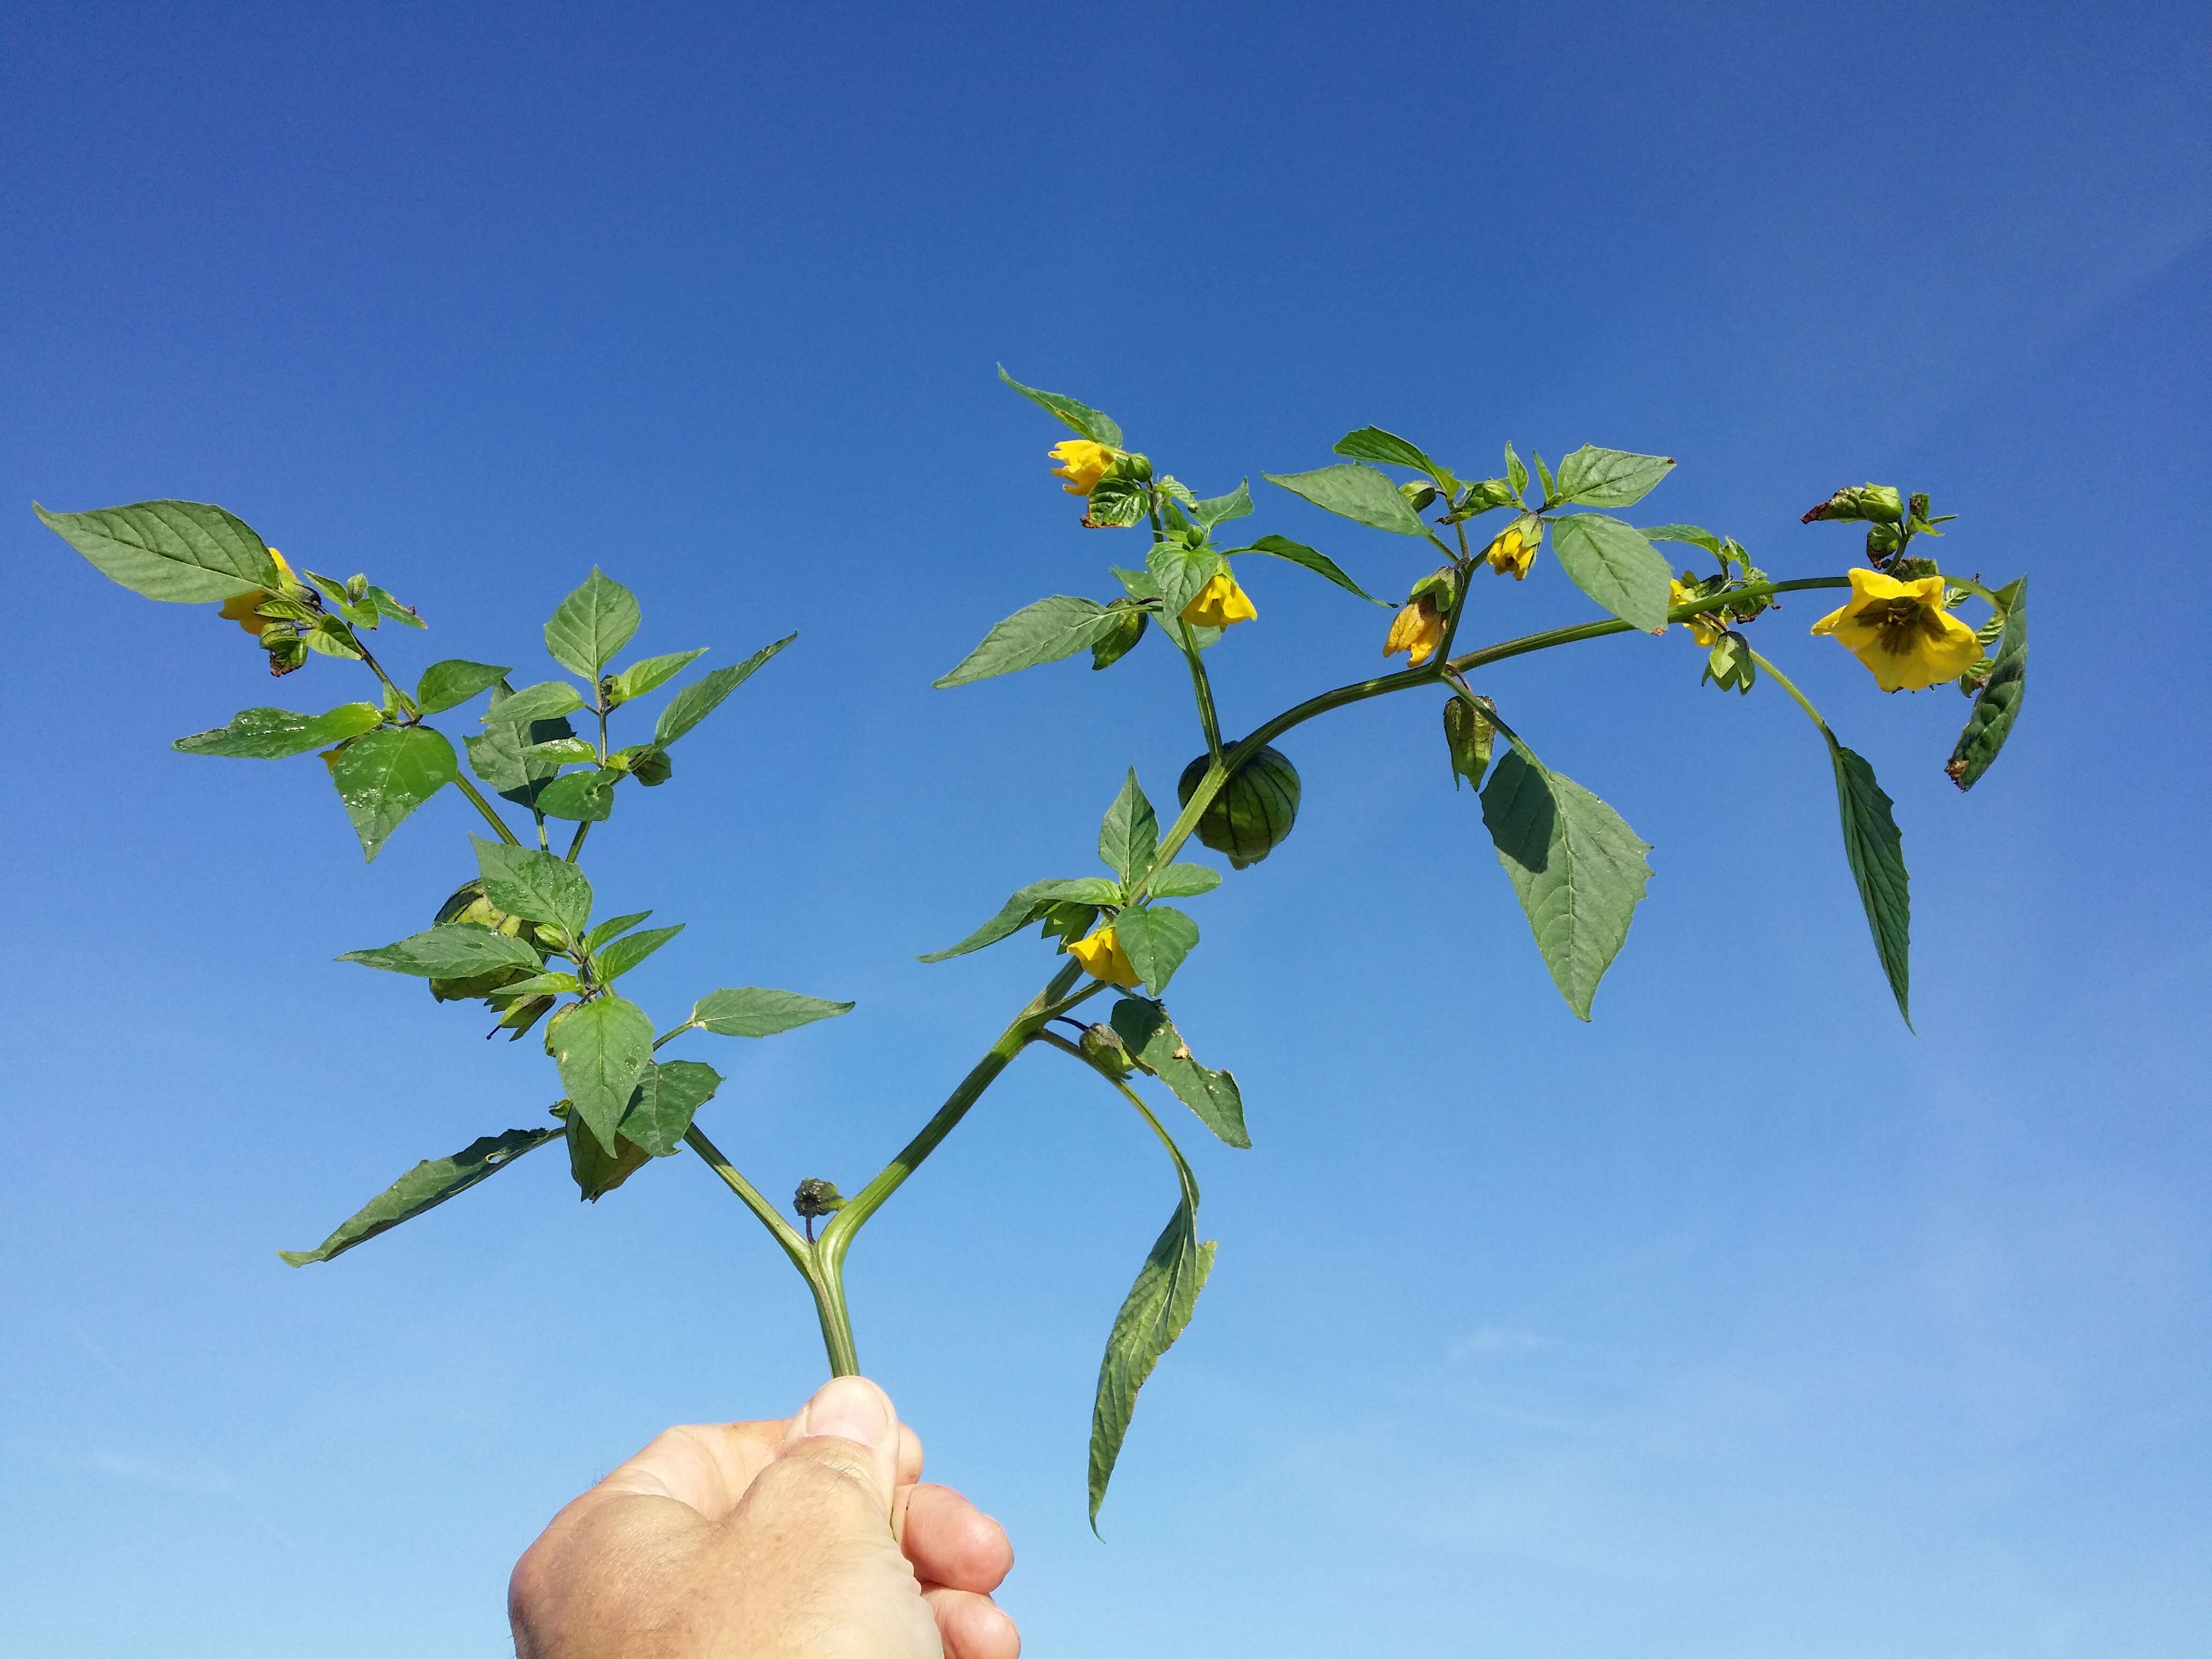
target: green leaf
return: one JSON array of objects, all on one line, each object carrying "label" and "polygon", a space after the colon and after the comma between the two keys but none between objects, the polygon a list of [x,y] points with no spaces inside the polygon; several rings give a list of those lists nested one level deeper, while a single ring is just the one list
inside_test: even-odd
[{"label": "green leaf", "polygon": [[1235,490],[1221,496],[1195,501],[1192,507],[1192,518],[1198,526],[1209,530],[1219,524],[1250,514],[1255,509],[1249,491],[1249,480],[1242,480]]},{"label": "green leaf", "polygon": [[1585,446],[1564,457],[1557,478],[1563,501],[1601,507],[1624,507],[1643,499],[1676,465],[1673,459]]},{"label": "green leaf", "polygon": [[611,701],[616,704],[631,701],[659,687],[705,653],[705,647],[692,650],[656,656],[636,661],[612,678]]},{"label": "green leaf", "polygon": [[1125,885],[1134,881],[1151,861],[1158,846],[1158,823],[1155,811],[1143,792],[1133,767],[1102,821],[1098,842],[1099,856]]},{"label": "green leaf", "polygon": [[33,503],[37,517],[112,580],[151,599],[186,603],[218,602],[258,588],[274,589],[279,583],[277,567],[258,535],[235,516],[217,506],[173,500],[158,500],[75,514],[53,514]]},{"label": "green leaf", "polygon": [[550,924],[574,938],[582,938],[588,926],[593,894],[588,879],[578,866],[547,852],[471,836],[487,899],[495,908],[527,921]]},{"label": "green leaf", "polygon": [[328,746],[374,729],[382,721],[382,713],[374,704],[357,702],[344,704],[321,714],[309,715],[269,707],[240,711],[227,726],[176,739],[172,749],[188,754],[265,759],[289,757]]},{"label": "green leaf", "polygon": [[420,678],[415,701],[420,712],[425,715],[443,712],[459,706],[500,682],[511,670],[463,659],[445,659],[429,665]]},{"label": "green leaf", "polygon": [[653,744],[664,748],[685,734],[708,715],[738,686],[797,637],[796,631],[760,649],[738,665],[715,670],[678,690],[662,709],[656,723]]},{"label": "green leaf", "polygon": [[1648,847],[1607,805],[1562,775],[1549,773],[1516,746],[1499,759],[1480,795],[1484,819],[1556,985],[1577,1016],[1588,1021],[1597,984],[1620,949],[1649,880]]},{"label": "green leaf", "polygon": [[628,972],[684,930],[684,923],[635,933],[618,939],[598,953],[596,964],[599,975],[603,982],[610,982]]},{"label": "green leaf", "polygon": [[572,1176],[584,1200],[593,1202],[625,1182],[627,1179],[650,1161],[651,1154],[626,1136],[618,1134],[612,1152],[602,1146],[594,1133],[580,1115],[571,1115],[566,1127]]},{"label": "green leaf", "polygon": [[1534,453],[1533,457],[1544,492],[1545,501],[1547,506],[1558,504],[1558,490],[1552,473],[1540,453]]},{"label": "green leaf", "polygon": [[471,767],[479,779],[504,799],[533,809],[538,793],[559,769],[559,763],[530,752],[539,746],[574,736],[573,728],[564,718],[539,719],[520,724],[503,718],[517,695],[495,684],[484,721],[485,733],[465,740]]},{"label": "green leaf", "polygon": [[1334,446],[1334,453],[1353,459],[1399,465],[1423,471],[1448,483],[1453,476],[1437,465],[1424,451],[1409,441],[1379,428],[1369,426],[1346,434]]},{"label": "green leaf", "polygon": [[1165,898],[1202,895],[1218,886],[1222,878],[1218,872],[1208,866],[1193,863],[1176,862],[1166,866],[1156,872],[1149,885],[1149,890],[1153,897]]},{"label": "green leaf", "polygon": [[511,966],[538,969],[541,960],[537,951],[523,940],[471,922],[439,925],[386,946],[347,952],[335,959],[384,970],[423,977],[467,978]]},{"label": "green leaf", "polygon": [[366,859],[371,860],[399,823],[458,775],[458,758],[446,737],[428,726],[378,728],[350,741],[338,751],[330,765],[332,781],[362,845]]},{"label": "green leaf", "polygon": [[577,822],[601,822],[611,817],[615,787],[623,774],[608,768],[567,774],[548,782],[537,793],[535,809],[550,817]]},{"label": "green leaf", "polygon": [[1188,954],[1198,943],[1200,933],[1196,921],[1185,913],[1170,906],[1155,904],[1121,911],[1113,922],[1117,940],[1133,968],[1155,998],[1161,994]]},{"label": "green leaf", "polygon": [[1525,491],[1528,480],[1528,469],[1517,456],[1511,443],[1508,441],[1504,446],[1504,453],[1508,479],[1516,497]]},{"label": "green leaf", "polygon": [[427,627],[414,608],[402,605],[386,591],[371,583],[366,589],[366,597],[380,615],[389,620],[397,621],[406,626],[422,629]]},{"label": "green leaf", "polygon": [[597,750],[590,742],[583,738],[571,736],[555,738],[544,743],[532,743],[521,750],[525,760],[550,762],[557,766],[597,760]]},{"label": "green leaf", "polygon": [[1552,525],[1553,545],[1559,562],[1577,585],[1597,603],[1632,626],[1650,632],[1665,628],[1672,576],[1668,564],[1635,527],[1602,514],[1578,514],[1556,520]]},{"label": "green leaf", "polygon": [[625,914],[599,923],[591,929],[585,941],[586,951],[597,951],[607,941],[649,918],[653,911]]},{"label": "green leaf", "polygon": [[1094,646],[1119,627],[1119,615],[1088,599],[1061,595],[1037,601],[1000,622],[956,667],[933,683],[937,689],[947,689],[1068,657]]},{"label": "green leaf", "polygon": [[1901,834],[1893,818],[1892,800],[1881,787],[1869,762],[1825,732],[1836,777],[1842,830],[1847,858],[1866,913],[1881,965],[1909,1030],[1909,951],[1910,912],[1909,877],[1902,854]]},{"label": "green leaf", "polygon": [[1147,554],[1147,569],[1153,579],[1161,603],[1163,620],[1176,619],[1212,578],[1229,568],[1221,553],[1209,545],[1193,547],[1176,539],[1156,542]]},{"label": "green leaf", "polygon": [[1231,550],[1259,552],[1282,558],[1306,568],[1372,604],[1389,608],[1387,604],[1369,593],[1324,554],[1279,535],[1261,537],[1247,549]]},{"label": "green leaf", "polygon": [[1097,1382],[1089,1460],[1089,1516],[1093,1527],[1130,1425],[1138,1394],[1161,1358],[1187,1327],[1215,1256],[1215,1243],[1196,1239],[1195,1216],[1200,1199],[1197,1182],[1178,1148],[1155,1121],[1176,1168],[1182,1194],[1176,1211],[1152,1249],[1109,1332]]},{"label": "green leaf", "polygon": [[1367,465],[1351,463],[1296,474],[1261,475],[1269,481],[1291,490],[1317,507],[1372,527],[1403,534],[1420,536],[1427,534],[1424,522],[1387,476]]},{"label": "green leaf", "polygon": [[998,369],[999,376],[1005,384],[1049,411],[1080,435],[1112,448],[1120,449],[1125,446],[1121,428],[1110,417],[1073,398],[1031,387],[1014,380],[1000,365]]},{"label": "green leaf", "polygon": [[610,1155],[616,1152],[616,1130],[651,1057],[654,1034],[651,1020],[640,1007],[618,994],[607,994],[588,1002],[573,1004],[555,1016],[548,1027],[547,1038],[569,1100]]},{"label": "green leaf", "polygon": [[505,982],[489,994],[497,1006],[504,1008],[517,1001],[542,995],[550,996],[565,994],[580,994],[583,988],[580,977],[573,973],[556,971],[535,975],[523,980]]},{"label": "green leaf", "polygon": [[1946,769],[1960,790],[1968,790],[1978,781],[2002,748],[2015,719],[2024,694],[2024,675],[2028,641],[2024,605],[2026,579],[2021,579],[2014,587],[1991,670],[1977,696]]},{"label": "green leaf", "polygon": [[1093,527],[1126,527],[1138,524],[1146,517],[1152,499],[1145,486],[1133,478],[1112,476],[1101,478],[1088,494],[1085,521]]},{"label": "green leaf", "polygon": [[1723,553],[1723,538],[1711,532],[1692,525],[1668,525],[1638,528],[1638,532],[1650,542],[1668,541],[1693,544],[1717,557]]},{"label": "green leaf", "polygon": [[1146,1068],[1158,1076],[1218,1139],[1236,1148],[1251,1146],[1243,1116],[1239,1087],[1231,1072],[1212,1070],[1195,1061],[1164,1006],[1156,1001],[1131,997],[1117,1001],[1109,1021],[1128,1050]]},{"label": "green leaf", "polygon": [[543,629],[548,653],[562,665],[595,685],[612,657],[635,634],[641,617],[635,594],[593,567],[588,577],[562,601]]},{"label": "green leaf", "polygon": [[455,1156],[419,1163],[338,1227],[318,1247],[306,1251],[279,1251],[280,1259],[295,1267],[330,1260],[360,1243],[433,1208],[489,1177],[526,1153],[564,1133],[560,1127],[534,1129],[513,1129],[497,1136],[479,1138]]},{"label": "green leaf", "polygon": [[564,679],[537,683],[501,699],[495,699],[483,719],[488,728],[497,722],[517,727],[567,715],[584,707],[585,700],[574,684]]},{"label": "green leaf", "polygon": [[714,1096],[724,1079],[710,1066],[696,1061],[681,1060],[652,1064],[639,1084],[619,1127],[621,1135],[653,1157],[665,1157],[678,1152],[697,1110]]},{"label": "green leaf", "polygon": [[1054,904],[1063,902],[1100,904],[1119,902],[1121,890],[1118,884],[1103,878],[1047,879],[1030,884],[1012,894],[994,917],[954,946],[917,957],[921,963],[932,963],[969,953],[1000,941],[1041,918]]},{"label": "green leaf", "polygon": [[836,1002],[782,990],[747,987],[714,990],[696,1002],[690,1023],[696,1028],[717,1035],[761,1038],[849,1012],[854,1005],[852,1001]]}]

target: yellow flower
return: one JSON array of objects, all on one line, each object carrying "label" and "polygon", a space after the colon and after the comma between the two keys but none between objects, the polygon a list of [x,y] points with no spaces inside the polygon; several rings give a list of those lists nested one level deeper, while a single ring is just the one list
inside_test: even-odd
[{"label": "yellow flower", "polygon": [[[1725,630],[1715,612],[1706,611],[1685,620],[1684,625],[1689,629],[1695,643],[1701,647],[1710,647],[1718,640]],[[1670,608],[1689,603],[1700,597],[1678,580],[1670,579]]]},{"label": "yellow flower", "polygon": [[1181,620],[1194,626],[1224,628],[1237,623],[1256,619],[1256,609],[1231,574],[1224,571],[1212,576],[1181,612]]},{"label": "yellow flower", "polygon": [[1980,656],[1980,647],[1972,629],[1944,610],[1944,579],[1938,574],[1906,581],[1863,568],[1849,571],[1852,596],[1845,605],[1812,625],[1811,633],[1834,636],[1872,672],[1882,690],[1918,690],[1959,677]]},{"label": "yellow flower", "polygon": [[1049,453],[1062,465],[1054,469],[1054,474],[1068,481],[1062,486],[1066,494],[1086,496],[1111,467],[1119,452],[1109,447],[1088,440],[1071,439],[1056,445]]},{"label": "yellow flower", "polygon": [[258,614],[259,606],[270,599],[283,596],[283,586],[294,583],[296,580],[281,554],[272,547],[268,550],[278,573],[280,586],[277,590],[252,589],[226,600],[218,612],[225,619],[234,621],[243,629],[258,639],[266,623]]},{"label": "yellow flower", "polygon": [[1118,942],[1113,927],[1107,926],[1088,938],[1068,945],[1069,952],[1092,977],[1127,988],[1134,988],[1141,980]]},{"label": "yellow flower", "polygon": [[1383,648],[1385,657],[1407,652],[1411,666],[1418,667],[1429,660],[1442,642],[1445,629],[1445,618],[1431,595],[1425,593],[1403,607],[1392,622]]},{"label": "yellow flower", "polygon": [[1541,540],[1540,525],[1525,529],[1518,521],[1499,535],[1489,546],[1485,553],[1493,571],[1502,574],[1510,573],[1517,581],[1526,578]]}]

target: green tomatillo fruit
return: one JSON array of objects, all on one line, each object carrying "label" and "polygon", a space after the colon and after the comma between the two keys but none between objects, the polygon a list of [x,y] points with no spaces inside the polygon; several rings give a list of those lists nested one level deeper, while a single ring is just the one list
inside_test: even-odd
[{"label": "green tomatillo fruit", "polygon": [[[1233,773],[1201,814],[1195,833],[1206,847],[1227,854],[1233,866],[1241,869],[1263,860],[1291,830],[1302,796],[1298,773],[1286,757],[1271,746],[1263,746]],[[1200,755],[1186,768],[1176,785],[1179,802],[1187,805],[1209,768],[1209,756]]]}]

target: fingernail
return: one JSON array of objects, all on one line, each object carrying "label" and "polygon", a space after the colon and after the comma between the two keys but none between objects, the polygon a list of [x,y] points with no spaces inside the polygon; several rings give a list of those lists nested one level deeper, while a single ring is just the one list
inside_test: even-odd
[{"label": "fingernail", "polygon": [[833,1437],[872,1446],[885,1437],[893,1426],[884,1397],[875,1386],[859,1377],[840,1377],[827,1382],[810,1401],[802,1413],[800,1429],[804,1435]]}]

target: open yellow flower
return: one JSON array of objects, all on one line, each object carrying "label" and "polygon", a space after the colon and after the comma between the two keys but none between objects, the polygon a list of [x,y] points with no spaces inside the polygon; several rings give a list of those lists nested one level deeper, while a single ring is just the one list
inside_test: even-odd
[{"label": "open yellow flower", "polygon": [[[1706,611],[1685,620],[1684,625],[1688,628],[1695,643],[1701,647],[1710,647],[1718,640],[1725,630],[1715,612]],[[1670,609],[1690,602],[1700,597],[1678,580],[1670,579]]]},{"label": "open yellow flower", "polygon": [[1068,951],[1091,976],[1125,988],[1134,988],[1141,980],[1118,942],[1114,927],[1109,925],[1085,939],[1071,944]]},{"label": "open yellow flower", "polygon": [[225,619],[235,622],[243,629],[258,639],[267,623],[258,614],[259,606],[271,598],[283,597],[283,586],[296,581],[290,568],[279,552],[271,546],[268,550],[278,573],[280,586],[277,590],[252,589],[226,600],[218,612]]},{"label": "open yellow flower", "polygon": [[1511,574],[1516,580],[1525,579],[1541,542],[1540,525],[1526,528],[1517,521],[1496,538],[1485,552],[1491,567],[1497,574]]},{"label": "open yellow flower", "polygon": [[1833,636],[1871,670],[1882,690],[1918,690],[1959,677],[1979,657],[1982,649],[1972,629],[1944,610],[1944,578],[1936,574],[1905,582],[1870,569],[1854,568],[1849,573],[1852,595],[1846,604],[1812,625],[1811,633]]},{"label": "open yellow flower", "polygon": [[1237,623],[1256,619],[1256,609],[1231,574],[1224,571],[1212,577],[1180,613],[1182,621],[1194,626],[1224,628]]},{"label": "open yellow flower", "polygon": [[1062,465],[1054,469],[1054,474],[1067,481],[1063,486],[1065,493],[1085,497],[1110,469],[1118,453],[1114,448],[1088,440],[1071,439],[1056,445],[1049,453]]},{"label": "open yellow flower", "polygon": [[1443,641],[1446,620],[1431,595],[1425,593],[1402,608],[1395,617],[1386,638],[1382,653],[1387,657],[1403,652],[1408,653],[1410,665],[1418,668],[1432,656]]}]

